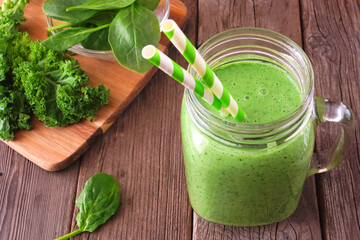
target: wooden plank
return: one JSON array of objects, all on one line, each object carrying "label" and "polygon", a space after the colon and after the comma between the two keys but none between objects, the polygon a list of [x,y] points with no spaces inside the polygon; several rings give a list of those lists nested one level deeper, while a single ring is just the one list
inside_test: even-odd
[{"label": "wooden plank", "polygon": [[[76,229],[75,218],[77,210],[73,203],[89,177],[100,171],[110,174],[117,178],[120,184],[121,198],[122,203],[116,214],[104,225],[91,234],[86,233],[71,239],[191,239],[191,219],[192,213],[187,197],[184,170],[181,147],[180,126],[180,107],[183,89],[180,85],[159,71],[135,100],[116,121],[114,125],[85,153],[81,159],[67,169],[57,172],[46,172],[29,161],[3,143],[0,144],[0,239],[12,240],[27,239],[53,239]],[[170,56],[185,67],[185,61],[173,48]],[[196,3],[190,0],[186,2],[192,16],[196,16]],[[185,33],[195,37],[195,28],[190,24]],[[190,17],[191,22],[197,19]]]},{"label": "wooden plank", "polygon": [[74,204],[76,189],[77,176],[79,167],[77,163],[67,170],[56,173],[46,172],[29,161],[3,143],[0,143],[0,228],[0,239],[8,240],[29,239],[53,239],[61,233],[69,231]]},{"label": "wooden plank", "polygon": [[[87,160],[81,161],[77,191],[77,197],[86,180],[95,173],[101,171],[112,175],[119,179],[122,203],[117,213],[103,226],[91,234],[85,233],[75,239],[191,239],[191,229],[192,213],[187,194],[181,146],[180,123],[180,109],[183,90],[182,86],[161,72],[157,72],[154,77],[135,100],[122,114],[114,124],[82,157]],[[186,0],[186,4],[190,23],[196,22],[197,5],[193,0]],[[185,61],[175,49],[171,46],[169,56],[181,65],[186,66]],[[194,24],[188,24],[185,32],[194,42],[196,28]],[[75,219],[79,209],[75,208],[72,219],[71,230],[77,229]]]},{"label": "wooden plank", "polygon": [[[264,27],[281,33],[291,38],[301,46],[301,31],[299,7],[298,1],[292,0],[270,1],[255,1],[247,0],[241,1],[199,0],[199,44],[217,33],[231,28],[240,27]],[[314,178],[312,177],[306,181],[300,202],[298,208],[292,216],[281,222],[269,225],[258,227],[233,227],[216,224],[205,221],[194,213],[194,225],[193,236],[194,240],[199,239],[273,239],[321,239],[321,233],[318,212]]]},{"label": "wooden plank", "polygon": [[[304,34],[304,47],[313,64],[316,80],[315,84],[316,94],[330,99],[341,100],[350,105],[354,111],[355,119],[360,119],[360,75],[359,68],[360,30],[359,26],[360,18],[360,7],[358,1],[339,0],[335,1],[317,0],[313,1],[305,0],[301,4]],[[360,233],[360,190],[359,186],[360,178],[359,126],[355,130],[356,138],[342,163],[334,170],[317,176],[317,182],[320,216],[324,239],[359,239]],[[334,136],[336,128],[328,125],[320,129],[320,136],[317,140],[320,146],[319,150],[329,147],[332,139],[326,136]]]},{"label": "wooden plank", "polygon": [[[110,89],[109,104],[101,108],[92,122],[84,120],[79,123],[66,127],[61,127],[47,128],[38,119],[33,120],[33,131],[17,131],[14,141],[5,142],[18,152],[39,166],[49,171],[56,171],[65,168],[75,161],[91,144],[101,134],[109,128],[126,107],[137,95],[148,82],[155,72],[156,67],[146,73],[136,73],[126,69],[118,64],[116,61],[107,61],[78,55],[75,57],[79,62],[82,68],[88,75],[90,79],[90,85],[96,85],[103,84]],[[44,0],[33,0],[25,7],[25,16],[28,20],[22,24],[20,30],[28,32],[30,36],[33,40],[41,40],[46,38],[46,19],[41,7]],[[172,18],[178,22],[179,26],[183,26],[186,18],[186,7],[178,0],[172,0],[170,6],[170,13]],[[168,41],[164,36],[159,45],[160,50],[165,51]]]}]

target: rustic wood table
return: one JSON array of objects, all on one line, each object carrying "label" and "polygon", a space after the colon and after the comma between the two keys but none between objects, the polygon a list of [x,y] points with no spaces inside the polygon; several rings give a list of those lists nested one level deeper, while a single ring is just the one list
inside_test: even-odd
[{"label": "rustic wood table", "polygon": [[[89,177],[98,172],[105,172],[116,177],[120,184],[122,204],[114,216],[105,224],[92,233],[83,233],[73,239],[262,239],[334,239],[345,240],[360,239],[360,198],[359,127],[355,131],[356,138],[341,165],[330,172],[310,177],[306,182],[299,206],[291,217],[281,222],[261,227],[230,227],[206,222],[193,213],[187,195],[180,132],[180,110],[183,88],[159,70],[150,82],[107,132],[76,162],[66,169],[58,172],[47,172],[38,167],[2,143],[0,145],[0,240],[29,240],[52,239],[63,235],[77,228],[75,218],[78,212],[74,202]],[[343,101],[352,107],[356,118],[360,120],[360,1],[354,0],[184,0],[188,10],[188,22],[185,32],[192,42],[198,46],[215,34],[231,28],[255,26],[272,29],[289,37],[302,46],[312,61],[316,77],[316,95]],[[172,46],[169,55],[183,66],[187,64]],[[318,137],[321,145],[329,146],[331,139]],[[332,126],[325,126],[317,132],[333,132]]]}]

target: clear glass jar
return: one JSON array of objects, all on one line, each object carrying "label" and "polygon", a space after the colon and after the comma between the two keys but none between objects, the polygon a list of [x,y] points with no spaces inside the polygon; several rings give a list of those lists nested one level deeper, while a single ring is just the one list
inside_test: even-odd
[{"label": "clear glass jar", "polygon": [[[314,73],[309,59],[299,46],[285,36],[268,30],[256,28],[239,28],[220,33],[207,41],[199,48],[199,52],[213,69],[238,61],[246,60],[268,62],[286,71],[298,84],[302,97],[302,104],[289,115],[276,121],[263,124],[246,124],[228,120],[208,110],[191,91],[185,90],[181,113],[181,127],[187,184],[191,205],[197,214],[207,220],[225,225],[246,226],[263,225],[282,220],[291,215],[297,207],[305,179],[310,175],[330,170],[340,163],[345,150],[350,144],[353,133],[353,115],[351,109],[341,102],[314,97]],[[313,154],[315,138],[315,130],[318,124],[326,121],[338,123],[340,131],[332,147],[324,152]],[[200,77],[189,67],[190,73],[196,77]]]},{"label": "clear glass jar", "polygon": [[[105,51],[93,50],[84,48],[81,44],[77,44],[69,49],[69,51],[73,52],[73,53],[85,56],[90,57],[101,59],[109,61],[116,61],[116,59],[112,52],[113,51]],[[166,20],[168,19],[170,12],[170,0],[160,0],[158,7],[154,10],[154,13],[157,17],[159,21],[160,25]],[[50,28],[51,27],[57,24],[55,20],[47,15],[47,24]],[[54,34],[57,32],[53,31],[50,33]]]}]

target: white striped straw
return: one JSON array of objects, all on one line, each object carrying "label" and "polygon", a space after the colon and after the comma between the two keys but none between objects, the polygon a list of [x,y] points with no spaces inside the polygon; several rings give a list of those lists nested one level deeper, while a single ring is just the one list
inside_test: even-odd
[{"label": "white striped straw", "polygon": [[142,56],[170,76],[176,80],[184,86],[192,91],[201,98],[208,103],[218,110],[223,111],[223,114],[227,114],[225,109],[222,110],[222,105],[220,101],[209,89],[204,87],[202,83],[196,79],[189,73],[172,60],[162,52],[152,45],[148,45],[142,49]]},{"label": "white striped straw", "polygon": [[167,20],[162,24],[161,29],[179,51],[200,76],[209,87],[210,89],[221,102],[224,108],[225,108],[230,112],[234,119],[239,121],[243,121],[245,117],[244,113],[234,99],[226,89],[212,70],[201,56],[196,49],[185,35],[178,26],[173,20]]}]

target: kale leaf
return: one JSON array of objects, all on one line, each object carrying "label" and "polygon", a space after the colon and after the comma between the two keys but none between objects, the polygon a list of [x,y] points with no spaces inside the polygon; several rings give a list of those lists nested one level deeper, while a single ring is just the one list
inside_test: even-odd
[{"label": "kale leaf", "polygon": [[45,48],[38,42],[34,42],[31,46],[31,50],[26,61],[21,62],[18,67],[14,70],[14,79],[20,79],[25,95],[35,115],[48,126],[66,126],[77,122],[84,118],[88,117],[92,120],[100,106],[107,104],[109,91],[102,85],[92,88],[89,86],[84,86],[89,80],[84,71],[80,68],[80,64],[74,59],[54,52]]},{"label": "kale leaf", "polygon": [[13,53],[19,49],[14,49],[11,41],[17,33],[19,24],[24,21],[23,12],[25,6],[28,1],[24,0],[15,1],[5,0],[2,5],[2,11],[0,11],[0,138],[4,140],[12,140],[14,137],[14,130],[21,129],[31,130],[30,120],[31,110],[20,87],[12,80],[12,65],[16,63],[19,59],[19,56],[14,56]]},{"label": "kale leaf", "polygon": [[24,97],[23,92],[15,88],[10,85],[1,85],[0,88],[0,138],[4,140],[12,140],[14,137],[13,131],[17,129],[23,129],[30,130],[31,126],[29,122],[30,118],[30,109]]},{"label": "kale leaf", "polygon": [[84,118],[89,118],[91,121],[95,115],[97,110],[102,106],[107,104],[109,92],[103,85],[93,87],[86,85],[89,80],[86,74],[81,68],[79,63],[74,59],[67,56],[62,53],[58,53],[48,49],[43,46],[40,41],[32,42],[27,33],[17,33],[19,24],[24,21],[23,10],[28,0],[5,0],[0,11],[0,129],[0,138],[4,140],[12,140],[14,137],[14,131],[18,129],[31,130],[30,117],[33,112],[46,126],[65,126],[78,122]]}]

